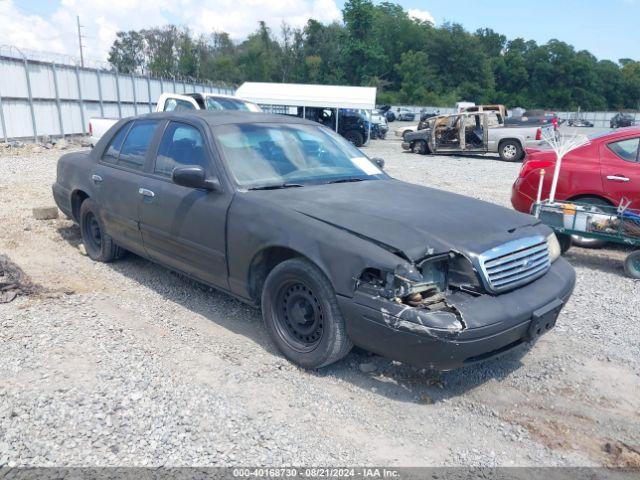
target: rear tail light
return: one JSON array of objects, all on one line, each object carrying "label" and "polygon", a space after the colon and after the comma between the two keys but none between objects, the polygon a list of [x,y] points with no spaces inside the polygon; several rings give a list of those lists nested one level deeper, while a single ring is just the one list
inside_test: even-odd
[{"label": "rear tail light", "polygon": [[92,124],[93,123],[89,122],[89,135],[91,136],[93,135]]},{"label": "rear tail light", "polygon": [[523,163],[521,169],[519,173],[519,178],[524,178],[528,176],[533,171],[553,166],[555,162],[552,160],[536,160],[535,158],[531,158]]},{"label": "rear tail light", "polygon": [[535,140],[541,140],[542,138],[542,129],[540,128],[538,128],[536,132]]}]

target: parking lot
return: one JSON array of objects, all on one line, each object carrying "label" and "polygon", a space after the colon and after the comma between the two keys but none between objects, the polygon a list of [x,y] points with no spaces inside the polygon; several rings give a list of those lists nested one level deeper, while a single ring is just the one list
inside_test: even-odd
[{"label": "parking lot", "polygon": [[[443,374],[423,371],[357,350],[339,363],[318,371],[303,371],[280,357],[265,333],[258,310],[133,255],[111,264],[97,264],[81,253],[79,229],[65,218],[40,221],[33,219],[32,207],[53,205],[50,188],[60,150],[26,147],[16,153],[0,150],[0,251],[23,269],[43,291],[0,305],[0,339],[3,346],[0,369],[0,465],[62,466],[113,465],[421,465],[530,466],[575,465],[640,466],[640,282],[624,276],[622,262],[626,251],[618,247],[595,250],[574,248],[566,254],[579,276],[575,292],[554,329],[532,346],[522,347],[497,359]],[[424,156],[402,152],[399,138],[390,133],[387,140],[376,140],[362,150],[370,157],[384,158],[387,172],[400,180],[439,188],[509,207],[510,189],[521,165],[488,157]]]}]

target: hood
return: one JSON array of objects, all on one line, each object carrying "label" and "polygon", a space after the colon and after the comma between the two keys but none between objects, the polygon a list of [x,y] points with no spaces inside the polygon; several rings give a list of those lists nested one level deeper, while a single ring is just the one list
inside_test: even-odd
[{"label": "hood", "polygon": [[440,190],[389,179],[337,184],[311,186],[278,190],[251,192],[264,201],[276,203],[280,208],[287,208],[326,224],[343,230],[397,252],[413,262],[429,254],[453,250],[466,254],[477,255],[495,246],[524,236],[521,229],[540,223],[534,217],[485,202]]}]

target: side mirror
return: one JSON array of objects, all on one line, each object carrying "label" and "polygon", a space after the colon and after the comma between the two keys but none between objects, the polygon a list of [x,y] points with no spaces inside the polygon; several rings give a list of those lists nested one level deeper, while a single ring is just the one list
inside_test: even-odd
[{"label": "side mirror", "polygon": [[372,158],[371,161],[381,169],[383,170],[385,165],[385,163],[384,159],[380,158]]},{"label": "side mirror", "polygon": [[205,170],[201,166],[197,166],[192,166],[176,167],[172,173],[172,179],[175,184],[191,188],[197,188],[209,190],[215,190],[219,189],[219,183],[217,179],[207,179]]}]

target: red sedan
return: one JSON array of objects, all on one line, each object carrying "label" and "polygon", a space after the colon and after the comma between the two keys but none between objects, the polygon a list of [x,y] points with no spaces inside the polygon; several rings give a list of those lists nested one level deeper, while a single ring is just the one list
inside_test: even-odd
[{"label": "red sedan", "polygon": [[[615,131],[589,136],[591,142],[568,153],[563,159],[556,194],[557,200],[571,200],[598,205],[619,205],[623,198],[632,201],[630,208],[640,209],[640,127],[631,127]],[[514,208],[522,212],[529,213],[537,195],[541,168],[546,170],[542,194],[543,201],[548,197],[553,176],[556,156],[552,150],[542,149],[527,149],[527,154],[518,177],[513,186],[511,200]],[[579,239],[578,244],[594,246],[604,243],[596,240]]]},{"label": "red sedan", "polygon": [[[640,209],[640,128],[633,127],[591,136],[589,143],[568,153],[563,160],[556,193],[556,198],[560,200],[572,200],[595,204],[618,205],[623,198],[632,201],[631,208]],[[555,165],[555,154],[552,150],[542,149],[527,149],[527,155],[518,177],[513,186],[512,193],[512,204],[516,210],[529,213],[537,195],[541,168],[546,170],[542,199],[548,198]]]}]

